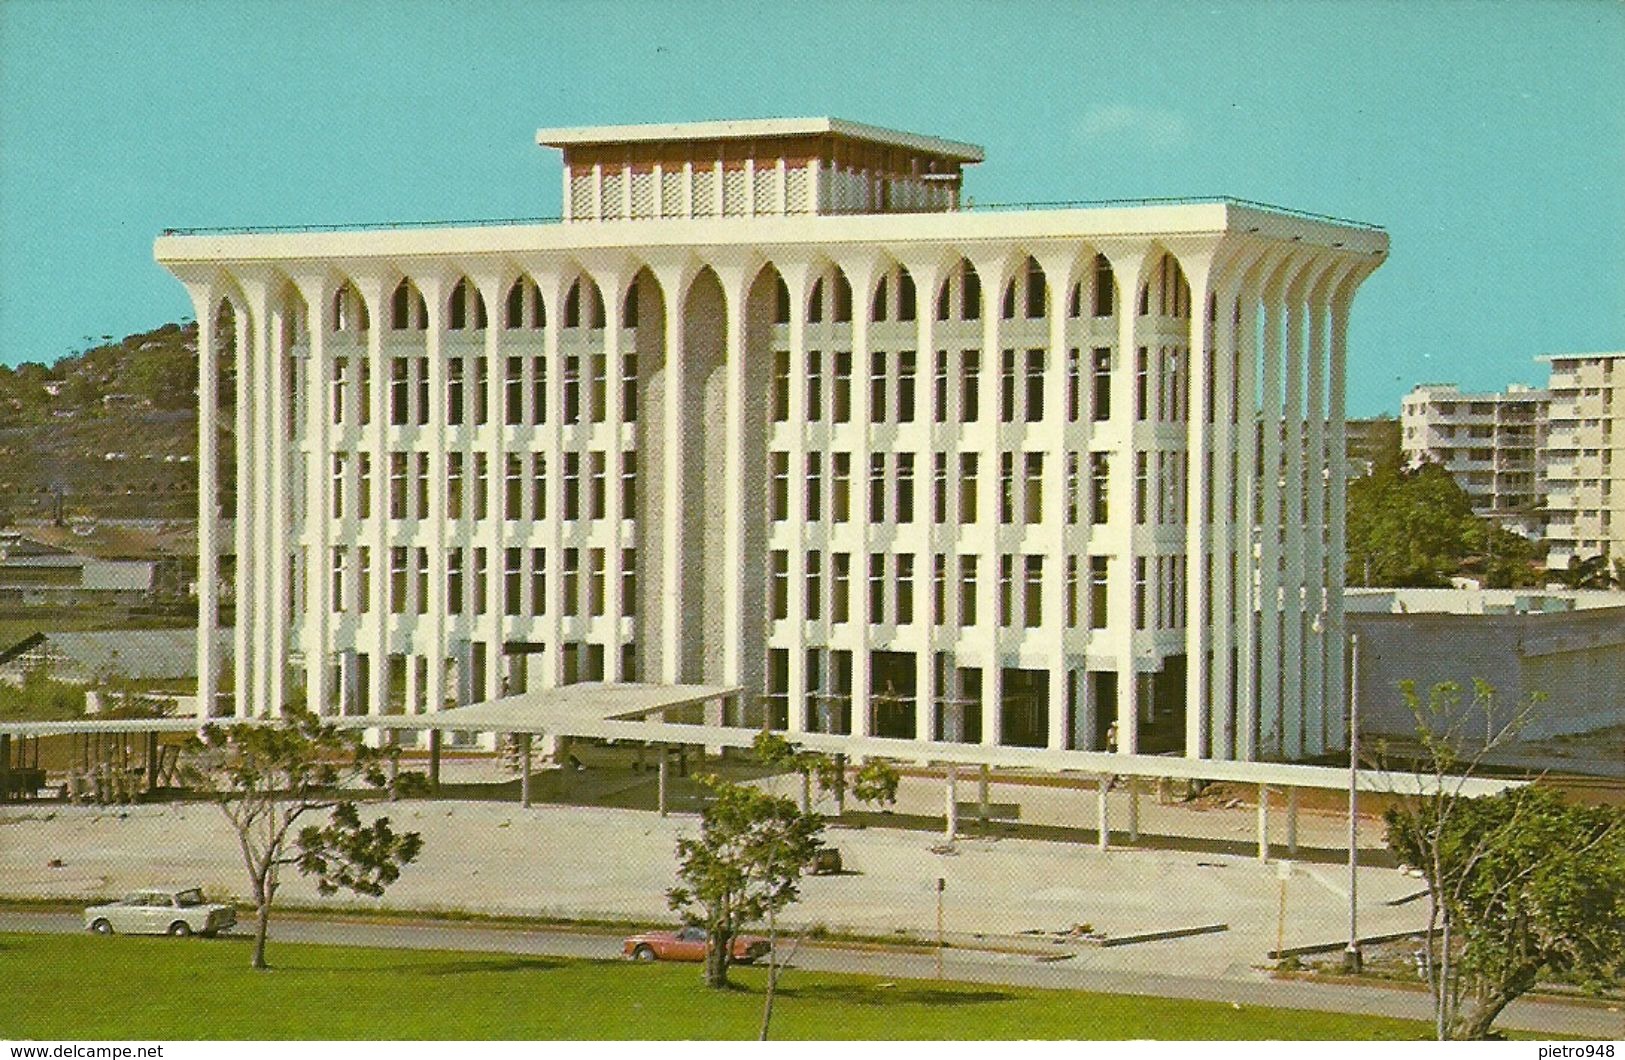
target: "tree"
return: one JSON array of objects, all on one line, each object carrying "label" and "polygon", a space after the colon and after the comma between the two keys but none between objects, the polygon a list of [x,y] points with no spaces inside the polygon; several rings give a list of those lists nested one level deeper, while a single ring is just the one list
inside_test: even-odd
[{"label": "tree", "polygon": [[733,941],[741,930],[797,900],[802,869],[819,847],[823,824],[818,817],[800,810],[792,799],[709,775],[700,780],[715,796],[702,812],[700,836],[679,838],[677,846],[679,884],[667,891],[668,903],[689,924],[705,928],[709,941],[704,972],[705,983],[717,989],[726,986]]},{"label": "tree", "polygon": [[264,970],[269,918],[285,867],[316,878],[318,891],[325,896],[342,889],[378,897],[421,851],[421,836],[416,832],[396,833],[385,816],[365,825],[344,790],[362,782],[378,788],[386,783],[380,751],[364,746],[357,735],[339,730],[304,709],[288,711],[279,723],[208,726],[190,744],[191,758],[184,773],[189,784],[208,791],[236,833],[256,906],[256,939],[250,966]]},{"label": "tree", "polygon": [[[770,731],[762,731],[754,740],[753,751],[764,764],[786,768],[800,775],[803,781],[803,810],[810,810],[808,794],[812,783],[816,782],[821,795],[845,791],[847,782],[845,761],[839,757],[805,749]],[[859,766],[852,778],[852,793],[858,801],[888,807],[895,803],[900,777],[895,767],[883,759],[870,759]]]},{"label": "tree", "polygon": [[[1586,810],[1573,813],[1529,788],[1487,800],[1463,797],[1463,787],[1489,754],[1521,732],[1541,697],[1534,696],[1508,710],[1499,706],[1494,688],[1479,680],[1470,699],[1452,681],[1434,686],[1424,700],[1411,681],[1399,687],[1414,720],[1417,751],[1408,771],[1388,770],[1390,778],[1408,777],[1386,814],[1389,844],[1403,862],[1419,868],[1428,884],[1428,929],[1422,952],[1422,971],[1433,997],[1436,1035],[1441,1039],[1483,1036],[1501,1009],[1543,975],[1558,972],[1583,978],[1598,972],[1595,954],[1611,952],[1601,943],[1625,930],[1625,892],[1618,817],[1600,833]],[[1612,874],[1598,870],[1599,858],[1617,860]],[[1572,945],[1561,940],[1569,932],[1586,940]],[[1584,875],[1596,878],[1600,892],[1581,881]],[[1603,926],[1584,923],[1591,917],[1602,917]]]},{"label": "tree", "polygon": [[[1559,573],[1559,578],[1568,589],[1583,590],[1588,589],[1605,590],[1615,583],[1625,584],[1625,578],[1617,579],[1611,576],[1606,557],[1601,554],[1586,557],[1573,557],[1567,567]],[[1616,572],[1625,577],[1625,566],[1616,566]]]},{"label": "tree", "polygon": [[1347,529],[1347,576],[1349,585],[1407,587],[1449,587],[1452,575],[1473,575],[1493,585],[1539,584],[1542,577],[1536,566],[1538,547],[1474,514],[1469,496],[1440,464],[1427,463],[1410,472],[1394,467],[1379,467],[1370,475],[1350,481],[1348,488]]}]

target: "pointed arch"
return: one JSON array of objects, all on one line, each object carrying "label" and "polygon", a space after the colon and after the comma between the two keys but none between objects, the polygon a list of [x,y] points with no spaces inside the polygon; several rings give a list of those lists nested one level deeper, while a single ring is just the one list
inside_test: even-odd
[{"label": "pointed arch", "polygon": [[475,284],[465,276],[459,278],[453,286],[446,305],[446,327],[448,331],[485,330],[489,323],[484,298]]},{"label": "pointed arch", "polygon": [[505,299],[503,323],[506,330],[539,330],[546,326],[546,311],[544,298],[537,282],[529,274],[521,273],[509,287]]},{"label": "pointed arch", "polygon": [[418,330],[427,330],[428,318],[426,301],[417,287],[409,278],[403,277],[393,290],[390,305],[390,328],[395,331]]},{"label": "pointed arch", "polygon": [[329,304],[328,328],[333,333],[366,333],[370,328],[370,320],[367,305],[352,281],[346,277],[334,292]]}]

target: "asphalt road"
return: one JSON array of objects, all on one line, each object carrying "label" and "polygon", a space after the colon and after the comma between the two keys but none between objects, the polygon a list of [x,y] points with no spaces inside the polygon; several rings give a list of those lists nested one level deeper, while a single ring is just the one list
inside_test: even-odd
[{"label": "asphalt road", "polygon": [[[943,953],[943,977],[957,981],[1227,1002],[1233,1005],[1307,1009],[1430,1020],[1430,1001],[1424,993],[1379,986],[1356,986],[1273,979],[1213,979],[1145,974],[1089,967],[1087,951],[1057,961],[1030,955],[953,948]],[[619,957],[621,935],[587,931],[514,929],[453,922],[384,922],[335,918],[312,918],[302,914],[273,920],[272,941],[554,956],[590,959]],[[1511,1004],[1497,1023],[1503,1028],[1603,1039],[1625,1039],[1625,1007],[1526,999]],[[867,948],[803,944],[794,951],[791,968],[913,979],[930,979],[936,976],[936,955],[885,947]],[[83,930],[83,918],[73,914],[0,910],[0,932],[73,933]],[[207,943],[177,940],[178,945]]]}]

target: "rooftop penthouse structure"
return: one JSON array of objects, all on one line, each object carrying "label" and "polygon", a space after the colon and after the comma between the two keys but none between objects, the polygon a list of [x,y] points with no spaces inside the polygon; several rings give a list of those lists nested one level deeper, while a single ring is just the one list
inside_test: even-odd
[{"label": "rooftop penthouse structure", "polygon": [[[537,142],[564,152],[562,222],[165,233],[155,254],[189,289],[199,319],[201,360],[200,703],[209,711],[266,716],[297,700],[337,715],[421,714],[528,690],[594,681],[737,687],[736,721],[910,748],[975,745],[1249,760],[1307,758],[1343,746],[1346,691],[1343,616],[1344,397],[1350,303],[1389,245],[1380,228],[1231,199],[1095,203],[1037,209],[963,210],[963,168],[983,157],[974,146],[825,118],[540,130]],[[237,444],[235,669],[229,706],[221,704],[215,647],[219,441]],[[220,379],[229,367],[240,391],[234,435],[219,424]]]}]

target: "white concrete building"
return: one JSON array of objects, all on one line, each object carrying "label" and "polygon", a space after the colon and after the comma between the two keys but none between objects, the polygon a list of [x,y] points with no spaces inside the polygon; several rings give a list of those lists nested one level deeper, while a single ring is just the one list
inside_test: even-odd
[{"label": "white concrete building", "polygon": [[1545,475],[1548,481],[1548,567],[1553,570],[1565,570],[1577,560],[1600,556],[1608,568],[1625,556],[1625,352],[1553,355],[1542,359],[1550,362],[1550,429],[1544,456]]},{"label": "white concrete building", "polygon": [[1542,533],[1541,507],[1546,489],[1539,456],[1545,442],[1548,399],[1547,392],[1515,384],[1498,393],[1464,393],[1452,384],[1421,384],[1402,399],[1401,446],[1410,467],[1433,461],[1445,467],[1470,497],[1475,512],[1525,536],[1539,538]]},{"label": "white concrete building", "polygon": [[[236,659],[232,713],[268,715],[297,696],[331,713],[420,713],[517,690],[599,679],[741,686],[746,715],[797,732],[1073,750],[1164,751],[1199,758],[1300,758],[1343,745],[1344,392],[1349,307],[1359,283],[1385,259],[1387,234],[1370,226],[1233,200],[1096,204],[1059,208],[958,212],[962,167],[983,157],[975,146],[821,118],[540,131],[564,156],[564,222],[383,229],[169,232],[155,256],[188,286],[200,322],[201,496],[216,496],[219,378],[227,361],[238,364],[238,471]],[[205,499],[200,528],[203,633],[212,631],[221,513]],[[202,703],[214,703],[219,670],[210,635],[199,638]]]}]

